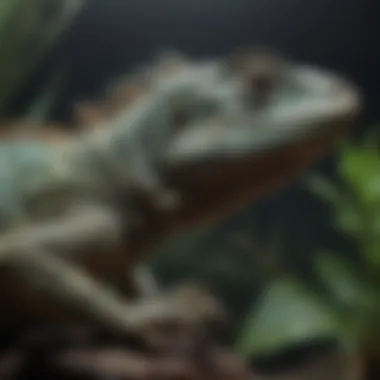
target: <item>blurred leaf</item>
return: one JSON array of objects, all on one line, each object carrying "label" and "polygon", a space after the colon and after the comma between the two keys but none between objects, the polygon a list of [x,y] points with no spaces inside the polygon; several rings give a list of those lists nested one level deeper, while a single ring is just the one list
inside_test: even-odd
[{"label": "blurred leaf", "polygon": [[339,163],[339,170],[341,175],[353,188],[363,205],[370,207],[378,206],[380,203],[380,151],[377,149],[367,145],[357,146],[351,144],[345,146],[342,151],[341,157]]},{"label": "blurred leaf", "polygon": [[323,200],[336,205],[341,201],[341,195],[337,187],[333,185],[331,181],[329,181],[321,176],[316,174],[307,176],[309,177],[306,180],[306,184],[310,191],[317,195]]},{"label": "blurred leaf", "polygon": [[257,307],[253,309],[248,317],[238,340],[237,351],[244,356],[273,353],[288,347],[291,345],[301,343],[306,340],[317,338],[333,338],[337,336],[338,332],[337,319],[334,313],[317,300],[313,293],[309,292],[301,283],[293,279],[287,278],[279,280],[272,284],[263,292],[261,302],[259,302]]},{"label": "blurred leaf", "polygon": [[365,230],[366,226],[365,222],[365,216],[361,214],[356,205],[351,202],[342,199],[341,203],[336,207],[335,218],[335,223],[339,229],[355,238],[360,238]]},{"label": "blurred leaf", "polygon": [[26,127],[29,128],[41,126],[50,116],[52,110],[60,93],[61,88],[63,83],[64,73],[61,67],[53,73],[52,78],[48,82],[46,88],[39,94],[26,112],[24,119]]},{"label": "blurred leaf", "polygon": [[331,253],[323,253],[318,255],[315,261],[315,266],[321,281],[325,285],[336,300],[343,305],[353,307],[359,307],[362,303],[364,304],[366,297],[366,292],[363,285],[359,280],[358,274],[354,275],[352,271],[352,266],[345,260]]},{"label": "blurred leaf", "polygon": [[348,191],[348,189],[342,189],[337,187],[330,181],[318,175],[312,175],[307,180],[307,185],[310,190],[324,201],[328,202],[334,209],[334,217],[336,226],[344,232],[354,237],[359,238],[361,237],[366,226],[363,220],[368,215],[363,215],[363,210],[360,206],[357,201]]},{"label": "blurred leaf", "polygon": [[[355,202],[353,201],[342,210],[338,210],[337,215],[341,222],[342,229],[354,236],[360,245],[363,254],[367,259],[369,264],[378,266],[380,263],[380,150],[378,144],[378,139],[371,141],[367,139],[360,145],[347,144],[342,151],[339,168],[341,175],[356,196]],[[356,231],[353,230],[355,226]]]},{"label": "blurred leaf", "polygon": [[[13,23],[14,25],[15,16],[20,10],[25,0],[2,0],[0,4],[0,41],[2,45],[7,37],[7,33],[11,30]],[[30,3],[34,2],[32,0]]]},{"label": "blurred leaf", "polygon": [[379,125],[372,125],[365,134],[362,141],[362,145],[366,148],[373,149],[379,149],[380,147],[380,140]]},{"label": "blurred leaf", "polygon": [[3,4],[1,9],[5,11],[7,16],[1,15],[0,34],[0,111],[4,110],[25,83],[31,73],[42,60],[61,34],[68,26],[71,21],[80,9],[82,2],[78,0],[2,0]]}]

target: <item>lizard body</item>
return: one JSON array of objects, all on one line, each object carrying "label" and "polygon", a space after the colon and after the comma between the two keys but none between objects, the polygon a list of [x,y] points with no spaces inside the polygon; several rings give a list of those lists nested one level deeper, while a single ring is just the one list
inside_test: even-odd
[{"label": "lizard body", "polygon": [[[197,83],[206,88],[208,78],[213,86],[213,76],[218,75],[218,67],[208,66],[193,69],[184,70],[172,79],[156,80],[153,90],[144,95],[134,107],[108,121],[107,127],[98,128],[75,139],[68,140],[58,146],[53,147],[43,141],[16,140],[0,145],[0,153],[3,163],[0,173],[5,182],[14,189],[13,195],[19,196],[17,201],[20,205],[24,197],[32,197],[31,193],[47,194],[52,186],[66,190],[77,186],[83,188],[88,186],[93,193],[100,189],[113,196],[116,186],[124,193],[131,188],[149,193],[159,199],[165,190],[154,167],[157,155],[176,130],[172,117],[173,109],[182,105],[189,108],[188,113],[194,115],[192,111],[204,106],[206,98],[193,107],[191,98],[197,101],[196,94],[192,93]],[[4,205],[9,204],[8,199],[4,194]],[[9,217],[15,216],[11,213]]]},{"label": "lizard body", "polygon": [[[151,165],[165,142],[176,130],[171,118],[172,108],[182,107],[194,118],[195,113],[199,116],[208,112],[207,102],[211,100],[210,107],[219,106],[221,99],[209,92],[209,86],[217,85],[221,71],[218,63],[205,64],[189,66],[177,76],[157,80],[156,87],[149,92],[126,114],[119,115],[104,128],[96,128],[91,133],[87,133],[75,140],[69,140],[58,146],[53,146],[42,141],[35,141],[16,139],[3,145],[0,151],[3,155],[3,179],[11,190],[4,194],[2,207],[3,227],[12,234],[12,229],[37,221],[41,223],[48,216],[49,223],[39,226],[38,231],[44,231],[44,239],[53,230],[60,235],[61,220],[56,223],[57,218],[63,217],[81,202],[109,203],[110,208],[120,207],[124,223],[134,206],[130,201],[125,204],[129,188],[137,183],[136,190],[147,190],[151,193],[161,189],[159,179]],[[93,250],[89,258],[91,263],[81,262],[82,257],[76,254],[71,258],[96,274],[101,266],[101,277],[111,277],[112,281],[125,275],[125,255],[114,247],[113,253],[110,258],[101,253],[100,264]],[[50,261],[52,271],[47,277],[53,282],[49,292],[62,299],[71,294],[71,299],[77,298],[72,292],[61,294],[61,286],[69,284],[70,277],[76,274],[67,266],[67,272],[62,271],[63,262],[60,273],[54,258],[44,257],[44,264]],[[31,267],[25,267],[25,263],[30,261],[34,267],[42,260],[31,253],[27,257],[17,261],[17,255],[8,255],[8,261],[12,267],[16,260],[16,271],[35,285],[37,277],[30,277]],[[7,253],[9,240],[10,244],[25,239],[27,235],[35,238],[39,233],[25,229],[11,238],[2,240],[0,251]],[[94,300],[102,298],[98,292],[93,293],[94,286],[88,284],[81,287],[79,303],[89,297]],[[33,305],[28,305],[29,310],[40,307],[34,297],[29,297],[27,293],[29,289],[23,289],[23,296],[17,298],[16,307],[34,298]],[[73,224],[77,229],[81,225],[91,225],[91,217]],[[66,239],[61,238],[61,243],[48,243],[61,251]],[[97,230],[102,237],[110,231],[101,224],[102,231]],[[2,282],[6,284],[9,271],[2,275]],[[3,286],[5,297],[9,292],[9,288]],[[103,305],[110,304],[103,296]],[[72,236],[68,244],[72,250]],[[13,296],[4,303],[12,303]],[[47,224],[57,224],[51,229]],[[17,267],[20,262],[24,270]],[[81,237],[83,230],[76,234]],[[148,133],[150,140],[144,139]],[[134,176],[129,176],[131,169]],[[120,162],[122,166],[114,167]],[[61,284],[55,287],[54,282]],[[121,305],[118,309],[120,316]],[[121,200],[123,204],[116,204]],[[149,136],[153,131],[153,137]]]},{"label": "lizard body", "polygon": [[[159,94],[152,103],[164,118],[153,118],[158,123],[150,128],[169,128],[169,133],[164,133],[161,148],[154,151],[152,162],[163,168],[168,182],[180,195],[182,202],[169,214],[143,203],[139,205],[139,211],[145,216],[143,228],[137,230],[131,225],[127,231],[119,231],[120,223],[131,206],[128,201],[124,209],[113,191],[110,198],[101,198],[100,208],[108,209],[110,224],[98,222],[103,212],[89,212],[86,220],[86,208],[76,210],[79,216],[77,238],[87,234],[79,226],[92,225],[94,234],[89,241],[106,234],[109,239],[98,255],[92,249],[88,255],[66,254],[69,250],[62,248],[63,241],[74,241],[75,227],[66,237],[62,231],[75,224],[75,218],[65,222],[63,218],[47,219],[57,224],[50,229],[42,224],[34,228],[28,250],[35,252],[40,247],[55,248],[58,254],[20,254],[29,246],[16,246],[17,238],[10,239],[6,229],[0,242],[0,256],[14,270],[1,273],[0,296],[10,315],[23,315],[29,317],[64,319],[67,315],[58,306],[67,296],[66,304],[73,310],[78,307],[78,300],[93,301],[93,307],[81,308],[84,316],[106,328],[113,328],[119,332],[145,325],[141,313],[146,305],[125,306],[120,299],[108,295],[105,288],[89,279],[82,281],[74,266],[65,262],[67,258],[80,263],[94,277],[114,282],[124,270],[125,259],[131,269],[141,260],[141,253],[168,236],[196,224],[221,218],[271,189],[277,188],[311,163],[328,152],[342,131],[338,126],[346,126],[348,119],[355,115],[360,102],[356,89],[337,76],[319,69],[302,66],[287,62],[273,85],[265,103],[257,109],[252,103],[255,97],[246,92],[247,77],[241,71],[224,67],[219,63],[204,66],[195,64],[183,72],[186,77],[179,87],[185,97],[181,101],[190,111],[189,119],[177,133],[170,133],[172,125],[169,111],[173,104],[163,102],[171,82],[164,82]],[[69,143],[51,157],[65,157],[64,163],[78,170],[73,183],[86,177],[83,167],[91,173],[91,153],[85,149],[91,147],[95,137],[109,162],[125,165],[130,157],[128,149],[115,149],[113,142],[130,144],[131,134],[116,134],[105,126],[94,135]],[[39,275],[54,282],[54,275],[61,288],[55,291],[55,304],[50,308],[46,303],[46,285],[41,285],[39,295],[32,288],[16,290],[14,274],[24,271],[21,280],[28,280],[25,274],[25,256]],[[70,295],[70,275],[78,279],[77,296]],[[90,177],[89,186],[79,186],[80,191],[104,184]],[[91,192],[84,191],[83,200],[94,201]],[[134,111],[132,106],[126,116],[129,121]],[[121,240],[112,240],[112,229]],[[20,230],[19,237],[28,235],[26,230]],[[50,186],[45,183],[39,187],[44,191]],[[202,102],[207,103],[211,100],[210,106],[202,108]],[[137,122],[136,131],[144,129]],[[163,104],[168,106],[162,114]],[[66,290],[62,291],[62,284],[66,284]],[[50,177],[43,174],[43,181]],[[76,298],[77,305],[70,304]],[[60,259],[63,266],[58,270]]]}]

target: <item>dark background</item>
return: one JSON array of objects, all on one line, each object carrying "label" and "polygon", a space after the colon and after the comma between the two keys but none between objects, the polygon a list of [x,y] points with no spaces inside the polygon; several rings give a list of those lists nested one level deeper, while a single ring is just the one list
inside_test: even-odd
[{"label": "dark background", "polygon": [[[236,47],[251,45],[268,45],[279,50],[292,58],[311,62],[336,69],[352,78],[363,90],[367,102],[366,116],[371,120],[379,117],[378,105],[380,98],[380,56],[378,47],[380,42],[380,5],[377,0],[127,0],[87,0],[85,8],[66,37],[52,54],[47,64],[36,77],[45,76],[50,66],[62,60],[69,64],[71,72],[66,81],[65,90],[56,112],[57,119],[67,117],[73,99],[88,98],[99,93],[109,81],[140,62],[150,58],[163,48],[177,48],[195,56],[221,54],[228,53]],[[33,85],[27,88],[32,92]]]}]

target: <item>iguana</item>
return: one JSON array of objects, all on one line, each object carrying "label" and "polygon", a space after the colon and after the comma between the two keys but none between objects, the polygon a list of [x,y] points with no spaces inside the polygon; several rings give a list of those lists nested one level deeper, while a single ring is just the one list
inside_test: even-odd
[{"label": "iguana", "polygon": [[[328,152],[351,118],[357,113],[360,101],[357,89],[339,76],[320,69],[287,61],[269,56],[263,58],[276,69],[270,72],[262,65],[263,55],[243,53],[232,61],[225,59],[195,62],[186,61],[164,75],[150,76],[147,88],[132,105],[102,126],[59,145],[17,140],[13,145],[5,144],[0,148],[2,183],[6,184],[2,191],[1,212],[5,215],[0,242],[0,261],[2,265],[0,291],[3,319],[16,318],[66,321],[81,318],[118,333],[141,332],[155,320],[169,320],[179,315],[190,323],[216,312],[217,304],[209,310],[206,296],[204,307],[195,308],[191,301],[195,294],[164,294],[158,300],[127,302],[107,289],[106,283],[115,284],[125,276],[125,266],[132,270],[143,258],[142,253],[169,236],[191,226],[220,219],[269,190],[277,188],[315,160]],[[151,195],[161,194],[167,185],[180,195],[180,201],[170,213],[139,199],[137,190],[144,188],[146,178],[150,184],[145,189]],[[186,116],[178,129],[173,115],[178,109]],[[144,216],[142,225],[135,225],[135,214]],[[129,186],[132,180],[138,184],[131,193]],[[137,167],[145,168],[143,172],[135,171]]]}]

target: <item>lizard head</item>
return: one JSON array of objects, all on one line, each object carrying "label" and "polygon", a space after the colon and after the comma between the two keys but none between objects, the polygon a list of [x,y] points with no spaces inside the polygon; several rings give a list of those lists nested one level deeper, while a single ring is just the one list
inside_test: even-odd
[{"label": "lizard head", "polygon": [[233,59],[224,61],[224,78],[210,89],[210,96],[219,99],[219,108],[213,110],[213,114],[191,121],[172,138],[162,158],[171,183],[181,194],[182,206],[177,212],[182,215],[177,220],[199,223],[201,217],[207,218],[221,214],[229,214],[236,208],[282,186],[288,181],[317,160],[328,154],[360,108],[360,97],[355,87],[340,76],[317,67],[293,63],[271,53],[263,51],[255,53],[240,52]]},{"label": "lizard head", "polygon": [[244,159],[249,156],[259,157],[260,155],[315,136],[329,130],[331,123],[352,117],[358,112],[360,100],[356,89],[342,78],[327,71],[315,67],[296,64],[286,61],[280,57],[266,52],[243,54],[239,58],[225,64],[226,72],[225,79],[212,86],[207,93],[212,99],[218,99],[219,108],[214,109],[212,115],[188,123],[170,143],[165,156],[165,163],[174,169],[178,167],[182,171],[184,167],[196,165],[209,166],[220,165],[224,162]]}]

